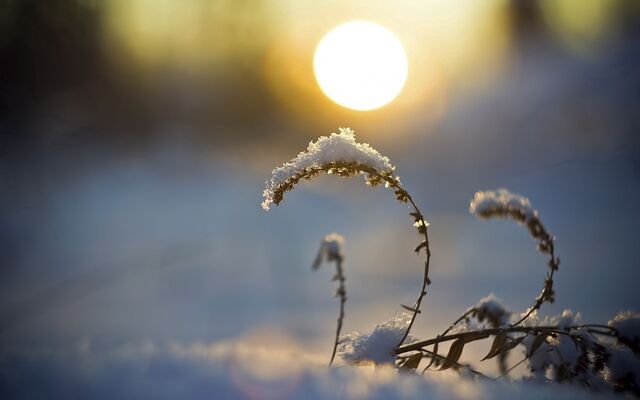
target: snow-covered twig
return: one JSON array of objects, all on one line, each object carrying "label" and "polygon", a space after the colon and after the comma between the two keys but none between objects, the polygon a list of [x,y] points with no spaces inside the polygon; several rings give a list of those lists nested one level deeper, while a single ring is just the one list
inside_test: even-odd
[{"label": "snow-covered twig", "polygon": [[402,185],[399,177],[394,174],[395,168],[387,157],[383,156],[369,145],[356,142],[354,132],[349,128],[340,128],[338,133],[321,137],[316,141],[310,143],[306,151],[301,152],[292,160],[273,170],[271,178],[267,180],[263,195],[262,209],[269,210],[271,204],[279,205],[282,201],[286,192],[293,190],[298,183],[303,180],[310,180],[322,173],[333,174],[343,177],[350,177],[360,174],[364,175],[366,184],[373,187],[384,183],[385,187],[393,191],[397,200],[402,203],[409,204],[413,210],[410,214],[414,221],[414,226],[420,235],[424,238],[415,249],[417,253],[424,251],[426,258],[424,264],[424,270],[421,288],[413,307],[408,307],[412,312],[412,316],[406,330],[398,342],[397,347],[401,346],[407,338],[418,314],[428,285],[430,284],[429,273],[431,254],[429,245],[428,228],[429,224],[409,193]]},{"label": "snow-covered twig", "polygon": [[512,193],[506,189],[499,189],[494,191],[480,191],[476,193],[470,204],[469,211],[481,219],[500,218],[509,218],[520,224],[526,225],[532,238],[538,242],[537,250],[549,256],[547,264],[549,270],[545,278],[543,289],[536,298],[533,305],[527,309],[517,321],[510,326],[517,326],[523,322],[541,307],[544,302],[554,303],[555,294],[553,288],[553,274],[559,269],[560,259],[555,254],[554,238],[546,229],[540,220],[538,211],[534,209],[527,197]]}]

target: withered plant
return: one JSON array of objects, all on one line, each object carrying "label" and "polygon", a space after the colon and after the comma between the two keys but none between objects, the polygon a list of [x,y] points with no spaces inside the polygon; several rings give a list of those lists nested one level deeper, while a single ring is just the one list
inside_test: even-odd
[{"label": "withered plant", "polygon": [[[373,187],[383,185],[392,191],[399,202],[409,206],[411,219],[419,237],[415,252],[424,256],[420,290],[412,306],[401,305],[403,311],[390,320],[378,325],[370,332],[341,335],[347,297],[343,264],[342,237],[336,234],[329,235],[323,241],[313,268],[318,268],[322,261],[335,262],[337,271],[334,278],[339,284],[336,295],[341,301],[330,365],[337,354],[347,363],[392,363],[400,369],[416,371],[422,365],[421,371],[454,369],[461,373],[487,379],[505,378],[517,366],[525,363],[533,378],[544,381],[577,382],[592,390],[610,390],[631,393],[640,397],[640,313],[621,312],[606,324],[584,324],[578,315],[566,310],[561,316],[541,318],[537,315],[544,304],[554,302],[553,278],[560,265],[560,260],[556,253],[555,238],[544,226],[538,213],[526,198],[503,189],[477,192],[471,202],[469,211],[481,219],[506,218],[526,227],[530,235],[537,243],[537,250],[546,257],[547,272],[541,291],[530,307],[520,313],[511,313],[493,296],[486,297],[466,311],[436,337],[424,340],[413,338],[411,332],[430,284],[429,274],[431,258],[428,230],[429,224],[412,197],[402,184],[389,160],[367,144],[356,143],[353,130],[341,127],[337,133],[321,137],[289,162],[274,170],[266,185],[262,207],[267,211],[271,204],[280,205],[286,192],[293,190],[300,181],[309,180],[323,173],[346,177],[363,175],[366,184]],[[482,360],[497,359],[501,375],[491,378],[461,361],[466,344],[492,338],[487,354]],[[522,360],[508,368],[506,356],[517,349],[524,349]],[[446,352],[440,353],[439,346],[450,343]]]}]

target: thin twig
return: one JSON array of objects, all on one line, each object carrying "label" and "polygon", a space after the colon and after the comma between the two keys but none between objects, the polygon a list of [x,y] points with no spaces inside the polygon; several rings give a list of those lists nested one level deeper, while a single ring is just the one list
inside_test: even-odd
[{"label": "thin twig", "polygon": [[424,266],[424,271],[422,284],[419,295],[416,300],[412,317],[402,338],[396,347],[400,347],[404,342],[408,336],[416,318],[420,310],[421,303],[426,293],[426,286],[430,284],[429,271],[431,254],[429,246],[429,242],[427,224],[422,214],[415,203],[412,198],[408,195],[409,202],[411,203],[415,211],[418,215],[424,229],[423,233],[425,241],[426,260]]},{"label": "thin twig", "polygon": [[[457,362],[453,366],[458,369],[467,368],[469,371],[478,376],[487,379],[493,379],[479,371],[473,368],[468,364],[464,364]],[[444,361],[447,357],[436,354],[430,350],[422,349],[421,351],[431,357],[436,357],[440,361]],[[428,368],[425,368],[422,373],[423,375],[427,370]]]},{"label": "thin twig", "polygon": [[424,247],[426,255],[422,285],[418,296],[414,304],[412,317],[401,339],[396,347],[399,348],[404,342],[408,336],[418,314],[419,314],[422,301],[427,292],[425,288],[430,284],[429,273],[431,253],[429,245],[428,228],[428,224],[422,213],[410,194],[401,186],[394,176],[381,175],[374,170],[369,172],[377,176],[386,182],[389,187],[393,188],[399,201],[403,199],[411,205],[414,211],[412,214],[415,218],[416,222],[419,222],[418,232],[422,234],[424,238]]},{"label": "thin twig", "polygon": [[526,356],[521,360],[517,363],[512,366],[503,373],[497,377],[496,376],[496,380],[502,378],[507,375],[514,369],[520,365],[525,361],[532,358],[542,347],[538,347],[532,354]]},{"label": "thin twig", "polygon": [[339,282],[339,287],[337,293],[340,298],[340,312],[337,321],[336,333],[335,338],[331,359],[329,365],[331,366],[334,360],[339,342],[340,334],[342,328],[344,316],[344,306],[347,300],[346,295],[345,279],[342,267],[343,258],[339,256],[336,260],[336,277]]},{"label": "thin twig", "polygon": [[[559,268],[559,259],[555,255],[554,239],[551,237],[548,242],[549,250],[549,259],[548,263],[550,271],[546,278],[542,291],[536,299],[535,302],[521,318],[514,323],[510,324],[511,327],[515,327],[519,325],[532,315],[535,311],[539,310],[546,300],[547,302],[553,291],[553,280],[554,272]],[[551,298],[550,302],[553,302]]]},{"label": "thin twig", "polygon": [[449,326],[446,330],[442,332],[439,336],[444,336],[452,329],[456,326],[462,321],[466,319],[469,315],[478,310],[474,307],[468,310],[463,314]]},{"label": "thin twig", "polygon": [[529,357],[525,357],[517,363],[512,366],[503,373],[497,377],[496,378],[496,379],[500,379],[507,375],[514,369],[520,365],[528,359],[529,359]]}]

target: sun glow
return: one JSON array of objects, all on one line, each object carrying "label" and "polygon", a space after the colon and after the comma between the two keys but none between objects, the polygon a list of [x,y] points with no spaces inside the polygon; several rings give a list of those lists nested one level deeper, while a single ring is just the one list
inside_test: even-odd
[{"label": "sun glow", "polygon": [[314,69],[316,78],[321,89],[334,102],[348,108],[363,111],[375,109],[384,106],[395,98],[403,88],[408,74],[408,62],[403,46],[394,34],[380,25],[364,21],[353,21],[338,26],[325,35],[316,48],[314,59]]}]

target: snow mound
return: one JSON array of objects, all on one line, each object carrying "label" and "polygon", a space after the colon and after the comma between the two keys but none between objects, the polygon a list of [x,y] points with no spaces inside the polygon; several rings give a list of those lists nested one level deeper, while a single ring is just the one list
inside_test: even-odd
[{"label": "snow mound", "polygon": [[[376,325],[370,332],[364,333],[352,333],[345,336],[341,339],[341,343],[339,355],[342,359],[348,363],[360,363],[371,362],[378,364],[393,363],[395,360],[394,350],[402,338],[411,320],[411,314],[404,312],[397,314],[390,320],[382,324]],[[409,336],[404,343],[410,343],[415,340]]]},{"label": "snow mound", "polygon": [[406,399],[456,400],[485,399],[503,400],[512,399],[532,400],[545,399],[622,399],[620,395],[610,392],[592,393],[580,385],[546,383],[530,381],[488,380],[464,378],[453,372],[434,373],[424,376],[400,371],[390,366],[350,366],[327,368],[325,364],[312,362],[299,347],[279,346],[262,342],[246,343],[235,341],[174,345],[167,347],[157,344],[152,351],[137,351],[130,349],[124,354],[97,354],[93,352],[63,354],[59,351],[46,355],[16,355],[0,360],[0,391],[4,398],[50,399],[55,398],[96,399],[212,399],[383,399],[387,400]]}]

